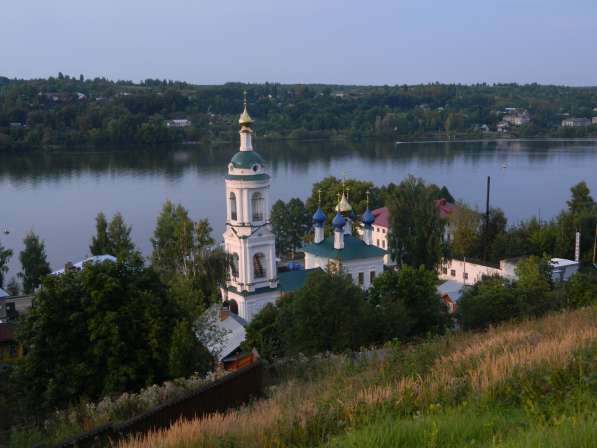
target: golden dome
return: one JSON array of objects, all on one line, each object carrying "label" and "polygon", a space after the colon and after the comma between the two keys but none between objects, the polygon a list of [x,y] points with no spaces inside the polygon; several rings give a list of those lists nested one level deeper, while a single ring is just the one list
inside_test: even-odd
[{"label": "golden dome", "polygon": [[247,109],[247,103],[246,92],[244,92],[244,98],[243,102],[244,106],[244,109],[239,119],[239,124],[242,126],[247,126],[251,125],[254,121],[253,120],[250,116]]},{"label": "golden dome", "polygon": [[340,200],[335,209],[340,212],[344,213],[352,211],[352,207],[348,201],[344,193],[343,192]]}]

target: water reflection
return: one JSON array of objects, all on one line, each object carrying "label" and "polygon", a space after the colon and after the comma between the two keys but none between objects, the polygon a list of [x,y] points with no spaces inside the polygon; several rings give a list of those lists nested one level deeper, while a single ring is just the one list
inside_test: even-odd
[{"label": "water reflection", "polygon": [[[110,151],[65,151],[0,154],[0,228],[8,227],[12,232],[9,236],[0,236],[4,244],[18,253],[23,235],[32,228],[46,240],[49,257],[53,267],[59,268],[68,260],[79,260],[87,253],[96,213],[101,210],[109,214],[121,211],[132,226],[135,241],[146,254],[150,251],[149,239],[161,205],[166,198],[183,203],[195,218],[209,217],[217,239],[223,230],[225,209],[223,176],[229,159],[237,150],[235,144],[206,147],[188,146],[172,148],[140,149],[122,149]],[[503,208],[512,223],[536,215],[540,208],[543,218],[554,216],[565,204],[570,186],[584,179],[597,192],[597,145],[593,142],[484,141],[470,142],[396,144],[376,141],[348,142],[257,142],[255,147],[268,161],[272,175],[272,200],[305,197],[310,193],[312,183],[327,175],[346,175],[373,181],[379,185],[399,181],[410,173],[441,185],[447,185],[454,196],[482,208],[484,201],[485,178],[489,175],[493,177],[492,204]],[[15,255],[12,270],[17,267]]]}]

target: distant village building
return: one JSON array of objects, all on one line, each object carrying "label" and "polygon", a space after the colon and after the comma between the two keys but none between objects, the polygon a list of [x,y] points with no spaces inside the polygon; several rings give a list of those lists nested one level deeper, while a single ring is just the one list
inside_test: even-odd
[{"label": "distant village building", "polygon": [[506,115],[502,116],[502,121],[514,126],[521,126],[526,124],[530,122],[530,116],[527,110],[515,108],[506,108]]},{"label": "distant village building", "polygon": [[597,125],[597,116],[593,117],[592,118],[592,125]]},{"label": "distant village building", "polygon": [[[441,280],[448,280],[457,282],[463,285],[474,285],[485,277],[499,276],[508,280],[517,280],[516,267],[520,261],[527,257],[518,257],[514,258],[500,260],[498,266],[470,260],[449,259],[443,260],[438,270],[438,278]],[[559,258],[552,258],[550,261],[552,269],[552,281],[556,282],[567,281],[572,275],[578,271],[579,263],[575,261]]]},{"label": "distant village building", "polygon": [[191,121],[187,119],[174,119],[170,120],[167,120],[165,125],[169,128],[183,128],[190,127],[191,125]]},{"label": "distant village building", "polygon": [[591,126],[592,122],[591,120],[587,118],[582,117],[580,118],[569,118],[562,120],[561,125],[563,127],[584,127]]},{"label": "distant village building", "polygon": [[550,261],[552,268],[552,281],[557,282],[564,282],[569,280],[571,276],[578,272],[580,265],[581,264],[577,261],[560,258],[552,258]]},{"label": "distant village building", "polygon": [[509,123],[505,122],[506,121],[502,121],[498,123],[496,127],[496,131],[501,134],[507,133],[508,132],[510,127]]}]

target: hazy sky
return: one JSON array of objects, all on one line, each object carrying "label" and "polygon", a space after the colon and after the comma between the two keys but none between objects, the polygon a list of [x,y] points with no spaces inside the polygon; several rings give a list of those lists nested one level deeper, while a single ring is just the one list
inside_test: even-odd
[{"label": "hazy sky", "polygon": [[146,78],[175,79],[198,83],[247,82],[306,82],[373,84],[395,84],[433,82],[531,82],[597,86],[597,0],[294,0],[212,1],[198,0],[17,0],[0,4],[0,75],[23,78],[44,77],[59,73],[139,81]]}]

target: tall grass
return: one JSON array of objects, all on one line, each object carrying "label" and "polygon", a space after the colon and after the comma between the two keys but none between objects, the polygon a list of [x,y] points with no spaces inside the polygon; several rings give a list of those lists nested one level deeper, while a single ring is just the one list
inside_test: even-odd
[{"label": "tall grass", "polygon": [[[415,345],[395,348],[382,359],[354,361],[348,356],[329,356],[302,364],[306,371],[301,375],[291,375],[287,381],[269,391],[269,397],[242,409],[212,415],[202,419],[178,422],[170,428],[121,442],[120,447],[254,447],[311,446],[328,443],[344,446],[332,437],[347,435],[341,442],[351,446],[351,434],[358,435],[361,430],[366,435],[354,440],[379,440],[380,445],[352,445],[357,446],[454,446],[478,440],[484,443],[518,443],[515,439],[503,438],[492,440],[496,433],[506,434],[507,421],[518,421],[522,428],[528,426],[533,410],[533,393],[547,387],[542,381],[552,371],[565,378],[571,375],[563,373],[575,359],[575,354],[591,349],[594,358],[597,335],[597,308],[587,308],[548,316],[538,320],[504,325],[479,334],[456,334]],[[575,424],[585,429],[578,443],[595,435],[589,430],[596,414],[586,415],[591,406]],[[558,431],[552,420],[546,419],[543,423],[568,441],[570,423],[562,424]],[[531,440],[540,440],[541,432],[519,432]],[[503,402],[506,410],[483,411],[497,402]],[[431,416],[438,409],[442,410],[441,415]]]}]

